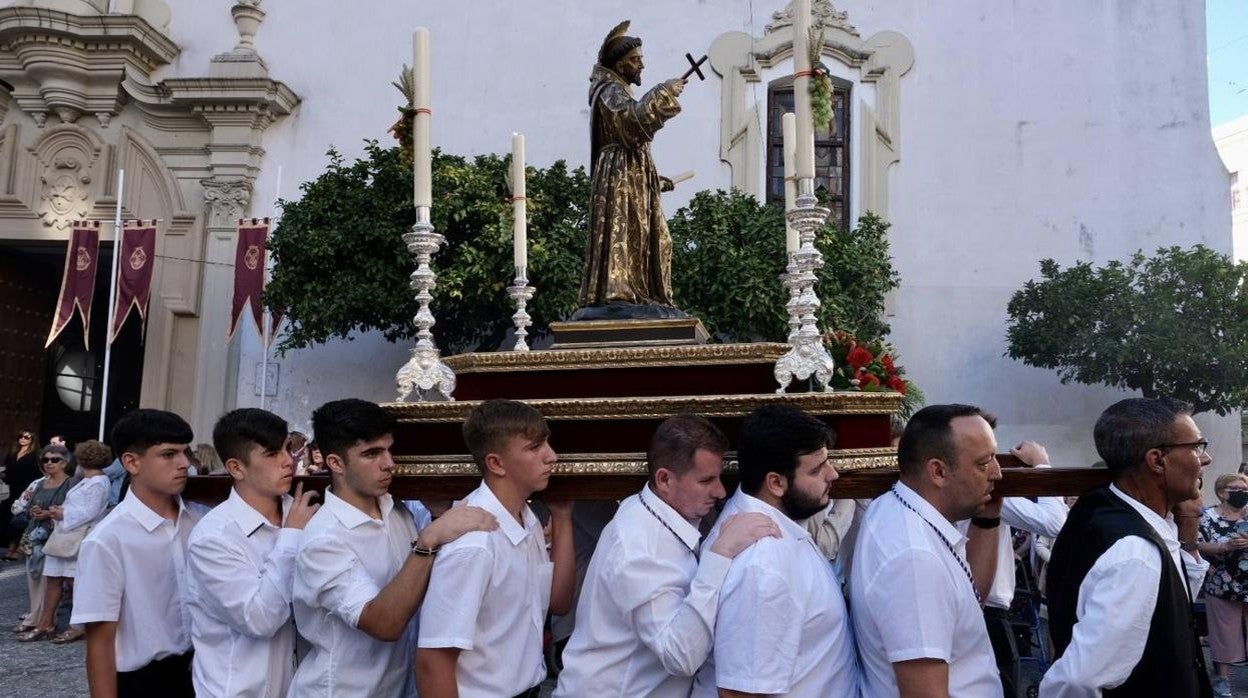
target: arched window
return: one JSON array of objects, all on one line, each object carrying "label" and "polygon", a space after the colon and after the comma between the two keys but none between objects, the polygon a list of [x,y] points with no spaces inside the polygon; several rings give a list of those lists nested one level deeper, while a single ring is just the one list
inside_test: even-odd
[{"label": "arched window", "polygon": [[[843,230],[849,230],[851,223],[849,219],[850,185],[849,110],[852,82],[832,76],[834,117],[829,127],[815,131],[815,191],[826,194],[832,211],[830,218]],[[771,82],[768,87],[766,182],[766,202],[784,206],[784,170],[782,132],[782,115],[794,111],[793,79],[790,75]]]}]

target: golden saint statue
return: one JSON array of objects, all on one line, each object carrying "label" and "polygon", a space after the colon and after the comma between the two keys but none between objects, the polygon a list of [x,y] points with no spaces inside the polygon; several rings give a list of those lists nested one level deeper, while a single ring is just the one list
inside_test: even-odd
[{"label": "golden saint statue", "polygon": [[680,77],[657,85],[639,99],[634,99],[630,85],[640,86],[644,65],[640,38],[626,36],[629,20],[615,27],[603,42],[590,78],[592,196],[584,276],[580,293],[582,308],[572,319],[592,319],[610,317],[668,317],[684,315],[673,307],[671,277],[671,239],[661,205],[660,192],[672,189],[672,181],[658,175],[650,150],[650,142],[657,131],[681,109],[677,99],[686,84]]}]

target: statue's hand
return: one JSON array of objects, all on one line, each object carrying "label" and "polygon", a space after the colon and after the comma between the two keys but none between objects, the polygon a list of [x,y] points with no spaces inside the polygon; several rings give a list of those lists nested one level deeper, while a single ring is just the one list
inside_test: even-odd
[{"label": "statue's hand", "polygon": [[665,83],[666,87],[672,91],[675,96],[679,96],[683,91],[687,83],[686,79],[675,78],[670,80]]},{"label": "statue's hand", "polygon": [[672,180],[668,177],[660,176],[660,192],[666,192],[674,190],[674,184]]}]

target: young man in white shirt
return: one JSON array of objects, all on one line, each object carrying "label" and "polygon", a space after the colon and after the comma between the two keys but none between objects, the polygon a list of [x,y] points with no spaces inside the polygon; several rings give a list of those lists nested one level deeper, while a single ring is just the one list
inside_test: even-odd
[{"label": "young man in white shirt", "polygon": [[1048,570],[1051,633],[1058,656],[1040,684],[1042,698],[1170,696],[1214,696],[1196,630],[1187,575],[1191,567],[1208,568],[1197,552],[1194,525],[1177,526],[1172,512],[1190,517],[1190,500],[1199,498],[1202,469],[1210,463],[1206,441],[1191,416],[1191,405],[1167,398],[1131,398],[1107,407],[1094,426],[1094,443],[1113,480],[1112,484],[1079,497],[1053,547]]},{"label": "young man in white shirt", "polygon": [[[840,585],[828,560],[799,521],[819,513],[829,503],[830,485],[838,476],[827,455],[833,437],[826,424],[790,405],[778,404],[759,407],[744,418],[737,462],[742,483],[724,507],[721,518],[744,513],[762,513],[774,522],[782,536],[762,539],[733,559],[720,596],[713,654],[698,675],[693,695],[703,698],[742,698],[747,696],[858,697],[860,677],[850,619]],[[716,546],[728,520],[721,519],[707,536],[705,545]]]},{"label": "young man in white shirt", "polygon": [[112,445],[131,479],[129,490],[119,504],[87,535],[80,548],[71,623],[85,624],[88,686],[93,698],[148,696],[157,685],[163,696],[194,696],[190,668],[192,646],[188,614],[185,604],[185,552],[190,532],[202,515],[204,508],[185,504],[180,497],[187,481],[187,449],[193,438],[191,427],[178,415],[161,410],[139,409],[122,416],[112,430]]},{"label": "young man in white shirt", "polygon": [[639,493],[623,501],[611,522],[604,528],[586,573],[577,610],[577,622],[564,654],[564,668],[554,693],[555,698],[647,696],[653,698],[688,698],[695,673],[711,651],[720,590],[733,558],[762,536],[780,536],[780,528],[764,514],[748,513],[725,522],[716,542],[698,553],[701,521],[726,494],[720,478],[728,442],[720,430],[703,417],[682,413],[663,422],[653,435],[646,458],[651,478]]},{"label": "young man in white shirt", "polygon": [[316,439],[322,450],[333,481],[322,506],[305,527],[295,559],[294,614],[298,631],[312,646],[296,670],[288,694],[291,698],[364,696],[390,698],[406,694],[413,686],[411,659],[414,648],[414,617],[421,604],[439,547],[470,531],[487,531],[497,526],[493,516],[475,507],[456,507],[418,533],[407,509],[395,502],[387,491],[392,479],[393,420],[377,405],[357,398],[325,403],[311,415]]},{"label": "young man in white shirt", "polygon": [[464,502],[481,507],[498,517],[498,530],[467,535],[444,547],[436,564],[422,613],[416,672],[422,698],[486,698],[534,696],[547,673],[542,655],[544,623],[548,611],[562,615],[570,610],[575,582],[575,563],[570,503],[551,504],[551,555],[546,552],[542,526],[525,501],[547,487],[557,457],[548,442],[550,431],[540,412],[521,402],[492,399],[474,408],[463,425],[464,440],[483,476],[483,482]]},{"label": "young man in white shirt", "polygon": [[293,499],[289,494],[295,467],[287,448],[288,424],[275,414],[254,407],[231,411],[218,419],[213,432],[213,444],[234,482],[227,500],[205,515],[193,531],[188,544],[188,596],[194,652],[192,676],[198,698],[280,698],[285,696],[295,667],[295,636],[291,609],[295,555],[300,533],[319,506],[311,503],[316,494],[297,488]]},{"label": "young man in white shirt", "polygon": [[[1002,698],[1002,685],[980,607],[995,573],[1001,499],[992,497],[993,484],[1001,478],[990,414],[969,405],[933,405],[916,412],[908,423],[898,446],[900,481],[871,504],[861,524],[855,548],[849,590],[854,626],[863,667],[863,694],[875,698]],[[969,534],[963,535],[954,523],[971,518]]]}]

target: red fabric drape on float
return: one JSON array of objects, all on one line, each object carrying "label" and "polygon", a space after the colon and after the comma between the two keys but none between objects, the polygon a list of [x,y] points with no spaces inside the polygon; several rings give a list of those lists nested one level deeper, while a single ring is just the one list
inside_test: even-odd
[{"label": "red fabric drape on float", "polygon": [[113,342],[132,309],[136,309],[144,326],[149,305],[155,257],[156,222],[132,221],[125,224],[122,232],[116,294],[116,302],[108,342]]},{"label": "red fabric drape on float", "polygon": [[99,221],[79,221],[72,224],[71,235],[66,254],[66,263],[56,311],[45,348],[51,344],[71,320],[76,308],[82,320],[85,347],[89,349],[89,325],[98,261],[99,239]]},{"label": "red fabric drape on float", "polygon": [[242,219],[238,220],[233,299],[229,330],[227,338],[232,338],[244,309],[249,305],[257,330],[263,340],[263,313],[261,295],[264,286],[267,255],[266,244],[271,221],[267,218],[262,219]]}]

